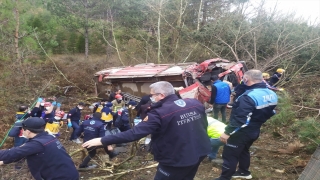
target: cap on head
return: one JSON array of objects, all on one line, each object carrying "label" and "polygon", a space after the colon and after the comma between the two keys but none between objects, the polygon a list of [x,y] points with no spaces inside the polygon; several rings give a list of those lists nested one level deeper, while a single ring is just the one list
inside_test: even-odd
[{"label": "cap on head", "polygon": [[85,106],[85,103],[81,102],[79,102],[78,105],[83,106]]},{"label": "cap on head", "polygon": [[19,111],[22,112],[26,111],[28,108],[28,106],[24,105],[20,105],[19,107]]},{"label": "cap on head", "polygon": [[269,73],[262,73],[263,78],[269,79],[270,77]]},{"label": "cap on head", "polygon": [[280,68],[279,69],[278,68],[276,72],[278,73],[282,73],[286,71],[285,70],[281,68]]},{"label": "cap on head", "polygon": [[65,112],[63,111],[56,111],[55,114],[55,116],[63,118],[65,114]]},{"label": "cap on head", "polygon": [[23,129],[25,129],[35,133],[38,133],[43,132],[46,124],[45,120],[41,118],[37,117],[32,117],[30,118],[29,118],[23,121],[22,124]]},{"label": "cap on head", "polygon": [[122,99],[122,96],[119,94],[118,94],[114,96],[116,97],[114,98],[118,99]]},{"label": "cap on head", "polygon": [[107,102],[105,105],[108,107],[112,107],[114,105],[110,102]]}]

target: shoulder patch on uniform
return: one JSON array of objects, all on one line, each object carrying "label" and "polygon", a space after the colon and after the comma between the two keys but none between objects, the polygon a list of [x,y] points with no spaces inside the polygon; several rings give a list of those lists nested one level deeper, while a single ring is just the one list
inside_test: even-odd
[{"label": "shoulder patch on uniform", "polygon": [[173,102],[175,103],[175,104],[181,107],[185,107],[186,106],[186,102],[184,100],[180,99]]},{"label": "shoulder patch on uniform", "polygon": [[144,121],[148,121],[148,116],[147,116],[142,120]]},{"label": "shoulder patch on uniform", "polygon": [[91,125],[95,124],[95,121],[91,120],[90,122],[90,126]]}]

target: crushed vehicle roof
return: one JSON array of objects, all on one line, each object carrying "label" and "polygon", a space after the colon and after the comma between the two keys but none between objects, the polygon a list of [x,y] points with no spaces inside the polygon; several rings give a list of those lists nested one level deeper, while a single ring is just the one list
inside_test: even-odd
[{"label": "crushed vehicle roof", "polygon": [[152,63],[140,64],[134,66],[122,67],[115,67],[102,70],[94,74],[97,76],[104,75],[106,79],[107,78],[109,79],[126,78],[147,77],[172,76],[173,75],[180,75],[184,72],[185,68],[196,63],[194,62],[190,63],[168,64],[156,64]]},{"label": "crushed vehicle roof", "polygon": [[154,77],[169,76],[182,75],[185,70],[189,67],[195,68],[200,71],[206,69],[209,63],[216,63],[215,66],[217,67],[221,67],[224,69],[228,69],[236,63],[230,63],[230,61],[224,59],[218,58],[214,58],[216,59],[211,59],[207,60],[200,64],[199,64],[195,62],[184,63],[172,64],[159,64],[149,63],[139,64],[134,66],[118,67],[113,67],[105,69],[102,70],[94,74],[94,76],[103,76],[103,78],[110,79],[130,78],[145,77]]}]

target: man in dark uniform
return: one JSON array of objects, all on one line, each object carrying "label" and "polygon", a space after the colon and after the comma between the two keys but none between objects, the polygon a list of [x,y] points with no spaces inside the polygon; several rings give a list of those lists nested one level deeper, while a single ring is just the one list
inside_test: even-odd
[{"label": "man in dark uniform", "polygon": [[[83,122],[78,130],[76,135],[79,136],[83,133],[83,138],[84,142],[85,142],[94,138],[100,137],[104,137],[106,133],[105,124],[101,119],[101,113],[95,112],[97,113],[94,113],[92,118],[91,120],[87,120]],[[88,154],[83,161],[79,166],[79,168],[91,169],[96,167],[96,165],[88,165],[89,161],[96,155],[96,149],[101,147],[92,147],[87,149],[88,153]],[[108,154],[110,159],[114,158],[117,154],[117,153],[113,151],[112,146],[111,146],[103,148],[107,154]]]},{"label": "man in dark uniform", "polygon": [[[251,179],[252,177],[249,170],[250,162],[250,156],[249,149],[253,142],[258,139],[261,125],[267,121],[270,117],[274,115],[274,109],[277,104],[277,96],[273,91],[268,89],[263,81],[262,74],[260,70],[250,70],[244,73],[243,81],[247,86],[247,91],[234,101],[230,118],[230,122],[225,129],[225,132],[220,137],[221,142],[225,143],[222,156],[223,157],[222,174],[215,180],[229,180],[232,178],[238,178]],[[237,164],[239,164],[237,172],[236,170]]]},{"label": "man in dark uniform", "polygon": [[117,134],[91,140],[83,144],[83,147],[89,147],[102,145],[105,146],[112,144],[116,144],[129,142],[137,140],[150,134],[152,135],[152,141],[151,150],[154,156],[154,159],[159,162],[154,180],[173,180],[184,179],[189,180],[193,179],[201,162],[210,151],[210,141],[207,134],[207,128],[208,124],[204,106],[197,99],[179,99],[175,93],[173,86],[169,82],[163,81],[153,83],[150,87],[151,100],[153,104],[146,118],[132,129]]},{"label": "man in dark uniform", "polygon": [[7,164],[17,161],[25,157],[27,160],[28,167],[33,177],[37,180],[48,179],[71,180],[79,180],[79,175],[71,158],[66,151],[60,142],[53,136],[44,131],[45,123],[43,119],[36,117],[25,119],[22,124],[23,131],[23,135],[28,139],[26,143],[18,147],[16,147],[6,150],[0,150],[0,165]]},{"label": "man in dark uniform", "polygon": [[80,102],[76,107],[70,110],[67,116],[68,125],[69,129],[71,126],[73,129],[73,131],[71,135],[70,140],[76,143],[82,143],[76,135],[77,129],[79,129],[79,125],[81,116],[81,111],[83,108],[85,104],[82,102]]}]

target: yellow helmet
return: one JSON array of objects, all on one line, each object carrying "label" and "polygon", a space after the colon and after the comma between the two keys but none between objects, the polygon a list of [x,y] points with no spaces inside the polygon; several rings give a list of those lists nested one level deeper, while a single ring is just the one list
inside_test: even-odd
[{"label": "yellow helmet", "polygon": [[279,69],[278,68],[276,72],[278,73],[282,73],[286,71],[285,70],[281,68],[280,68]]},{"label": "yellow helmet", "polygon": [[269,73],[262,73],[263,78],[265,79],[269,79],[270,77]]}]

